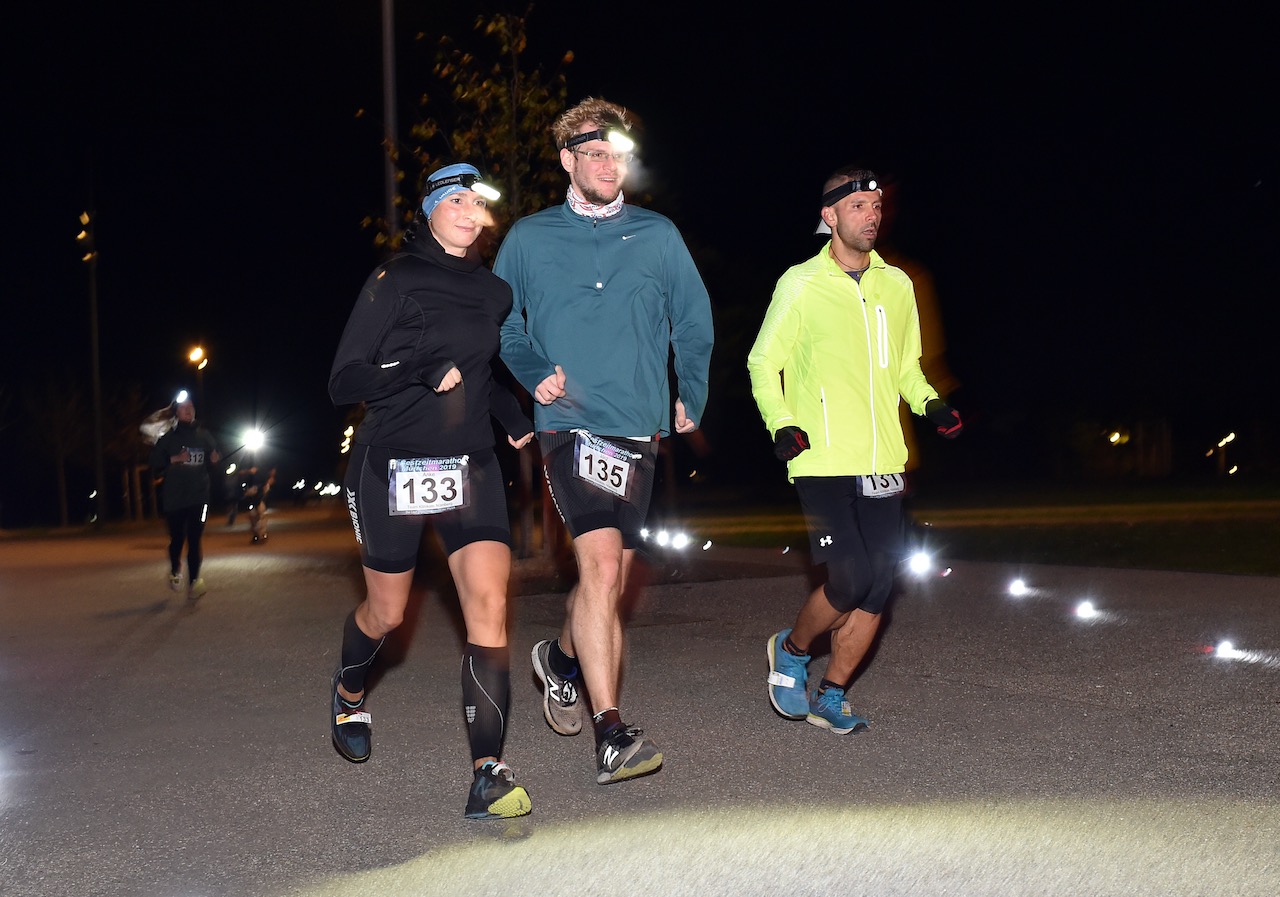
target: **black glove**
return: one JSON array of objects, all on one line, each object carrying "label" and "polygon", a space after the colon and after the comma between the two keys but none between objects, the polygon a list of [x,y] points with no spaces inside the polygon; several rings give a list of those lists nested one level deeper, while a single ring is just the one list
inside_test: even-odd
[{"label": "black glove", "polygon": [[789,426],[777,429],[774,439],[774,455],[783,462],[791,460],[810,447],[809,439],[807,433],[799,427]]},{"label": "black glove", "polygon": [[945,438],[952,439],[959,435],[964,427],[958,412],[953,409],[943,400],[935,398],[927,402],[924,410],[926,418],[937,427],[937,432]]}]

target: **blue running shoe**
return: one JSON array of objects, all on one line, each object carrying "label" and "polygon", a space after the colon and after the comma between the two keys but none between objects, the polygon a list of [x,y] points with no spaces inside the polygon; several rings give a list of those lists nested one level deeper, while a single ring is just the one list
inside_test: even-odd
[{"label": "blue running shoe", "polygon": [[369,758],[371,751],[371,718],[369,713],[361,709],[364,700],[362,696],[360,704],[354,707],[343,701],[338,691],[341,674],[340,670],[334,675],[333,682],[331,708],[331,731],[333,743],[340,754],[353,763],[361,763]]},{"label": "blue running shoe", "polygon": [[514,774],[505,763],[490,761],[474,772],[474,780],[469,792],[465,815],[469,819],[502,819],[522,816],[531,813],[531,801],[525,789],[514,783]]},{"label": "blue running shoe", "polygon": [[869,721],[853,712],[843,689],[829,688],[824,692],[815,692],[809,706],[807,721],[816,726],[827,729],[836,734],[844,735],[857,730],[869,728]]},{"label": "blue running shoe", "polygon": [[782,645],[792,630],[788,628],[781,631],[770,638],[767,647],[770,670],[768,678],[768,692],[770,701],[775,710],[785,718],[797,720],[805,719],[809,712],[809,699],[806,692],[807,682],[807,666],[810,659],[809,655],[797,656],[788,653]]}]

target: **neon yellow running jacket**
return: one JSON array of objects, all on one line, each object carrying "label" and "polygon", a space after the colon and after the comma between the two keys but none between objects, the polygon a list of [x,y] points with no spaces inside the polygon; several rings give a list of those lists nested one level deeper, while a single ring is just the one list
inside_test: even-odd
[{"label": "neon yellow running jacket", "polygon": [[754,398],[771,436],[784,426],[798,426],[808,434],[811,447],[788,463],[788,476],[844,476],[903,472],[908,453],[897,413],[900,396],[916,414],[923,415],[925,403],[939,396],[921,372],[919,319],[912,284],[905,273],[871,251],[869,268],[857,282],[829,255],[830,241],[816,256],[787,270],[779,280],[747,362]]}]

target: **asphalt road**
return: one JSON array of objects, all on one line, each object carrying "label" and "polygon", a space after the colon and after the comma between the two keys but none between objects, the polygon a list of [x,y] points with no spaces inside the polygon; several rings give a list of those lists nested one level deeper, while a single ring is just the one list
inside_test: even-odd
[{"label": "asphalt road", "polygon": [[[775,716],[765,698],[765,640],[792,619],[808,584],[797,554],[715,548],[658,564],[631,614],[623,708],[666,751],[666,767],[654,776],[606,787],[595,785],[590,735],[562,738],[545,726],[527,650],[559,628],[563,582],[540,564],[521,563],[513,623],[514,694],[506,756],[535,803],[531,817],[479,824],[462,818],[469,776],[458,683],[461,636],[451,595],[427,574],[369,701],[375,736],[373,758],[359,767],[341,760],[328,741],[328,690],[344,616],[359,598],[358,558],[342,518],[277,513],[269,543],[252,547],[243,524],[228,532],[217,521],[206,538],[208,595],[193,605],[168,590],[160,526],[103,536],[0,539],[0,892],[9,897],[80,895],[159,897],[484,894],[1259,895],[1280,894],[1280,800],[1276,756],[1280,722],[1280,579],[957,562],[948,575],[905,581],[871,662],[851,690],[854,707],[873,722],[869,732],[843,737]],[[1232,638],[1239,655],[1218,657],[1213,646]],[[1028,594],[1009,595],[1013,575],[1026,577]],[[1096,607],[1091,619],[1075,613],[1084,599]]]}]

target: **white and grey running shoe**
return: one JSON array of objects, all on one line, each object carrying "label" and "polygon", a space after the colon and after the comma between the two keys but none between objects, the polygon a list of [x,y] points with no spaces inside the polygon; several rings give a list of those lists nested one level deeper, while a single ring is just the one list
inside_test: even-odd
[{"label": "white and grey running shoe", "polygon": [[559,734],[568,736],[577,735],[582,729],[581,711],[577,686],[574,680],[561,677],[551,669],[549,662],[550,640],[543,640],[534,645],[531,653],[532,665],[535,673],[543,684],[543,694],[544,716],[549,726]]},{"label": "white and grey running shoe", "polygon": [[642,729],[622,726],[615,729],[602,741],[597,750],[597,783],[603,785],[649,774],[657,771],[663,763],[663,755],[653,743],[642,737]]}]

